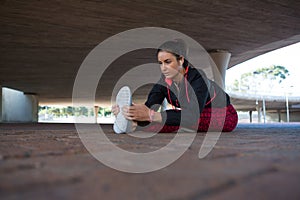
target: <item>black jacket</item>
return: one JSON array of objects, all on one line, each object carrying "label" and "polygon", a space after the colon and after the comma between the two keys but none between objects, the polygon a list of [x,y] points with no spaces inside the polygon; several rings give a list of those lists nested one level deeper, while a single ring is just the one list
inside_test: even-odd
[{"label": "black jacket", "polygon": [[[230,103],[230,99],[228,95],[214,82],[208,79],[203,71],[192,67],[188,67],[185,74],[184,79],[179,86],[179,93],[175,85],[176,84],[169,79],[166,79],[164,75],[162,75],[159,81],[153,87],[151,91],[145,104],[148,107],[156,111],[157,111],[165,98],[169,101],[168,102],[176,109],[167,110],[161,112],[163,121],[167,125],[180,126],[189,127],[197,124],[199,118],[202,111],[205,107],[217,107],[219,108],[228,106]],[[147,125],[144,123],[139,123],[139,125]]]}]

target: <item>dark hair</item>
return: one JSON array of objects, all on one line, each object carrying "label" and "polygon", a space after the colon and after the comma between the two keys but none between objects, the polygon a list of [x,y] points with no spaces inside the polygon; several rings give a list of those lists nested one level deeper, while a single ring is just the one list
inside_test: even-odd
[{"label": "dark hair", "polygon": [[189,64],[187,60],[187,47],[185,43],[182,39],[175,39],[166,42],[159,46],[158,51],[157,49],[156,57],[160,51],[165,51],[172,54],[176,57],[177,60],[179,60],[183,57],[184,57],[184,61],[183,66],[185,69]]}]

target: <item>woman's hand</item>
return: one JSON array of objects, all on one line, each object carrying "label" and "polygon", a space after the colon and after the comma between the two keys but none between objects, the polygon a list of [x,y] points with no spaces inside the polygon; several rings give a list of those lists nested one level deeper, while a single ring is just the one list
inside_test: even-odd
[{"label": "woman's hand", "polygon": [[125,106],[122,108],[122,112],[126,119],[130,120],[139,121],[151,121],[150,116],[149,114],[150,110],[148,107],[143,104],[134,104],[131,106]]},{"label": "woman's hand", "polygon": [[118,105],[113,105],[112,108],[112,112],[116,117],[120,111],[120,109]]}]

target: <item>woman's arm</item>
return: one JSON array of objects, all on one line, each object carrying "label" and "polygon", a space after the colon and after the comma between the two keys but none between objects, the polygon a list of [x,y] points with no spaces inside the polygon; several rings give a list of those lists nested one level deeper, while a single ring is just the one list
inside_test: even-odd
[{"label": "woman's arm", "polygon": [[152,110],[145,105],[143,104],[134,104],[131,106],[124,106],[122,110],[122,112],[125,117],[126,118],[130,120],[142,122],[162,122],[161,112],[156,112],[153,110]]},{"label": "woman's arm", "polygon": [[122,111],[124,116],[128,119],[131,120],[137,121],[140,126],[144,126],[148,124],[153,121],[158,122],[162,122],[161,112],[157,112],[157,111],[161,105],[165,97],[165,96],[163,92],[164,87],[161,82],[162,78],[158,83],[154,85],[149,94],[147,100],[144,104],[134,104],[131,106],[123,107]]}]

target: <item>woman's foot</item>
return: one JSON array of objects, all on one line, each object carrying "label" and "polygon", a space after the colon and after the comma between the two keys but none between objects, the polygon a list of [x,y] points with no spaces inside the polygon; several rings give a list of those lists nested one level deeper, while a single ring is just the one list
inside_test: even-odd
[{"label": "woman's foot", "polygon": [[[133,125],[134,125],[133,121],[127,120],[122,113],[123,112],[119,112],[116,117],[116,119],[113,128],[116,134],[125,133],[129,133],[133,131]],[[130,88],[127,86],[123,86],[119,91],[116,98],[116,104],[122,109],[123,106],[130,106],[132,102],[131,93]]]}]

